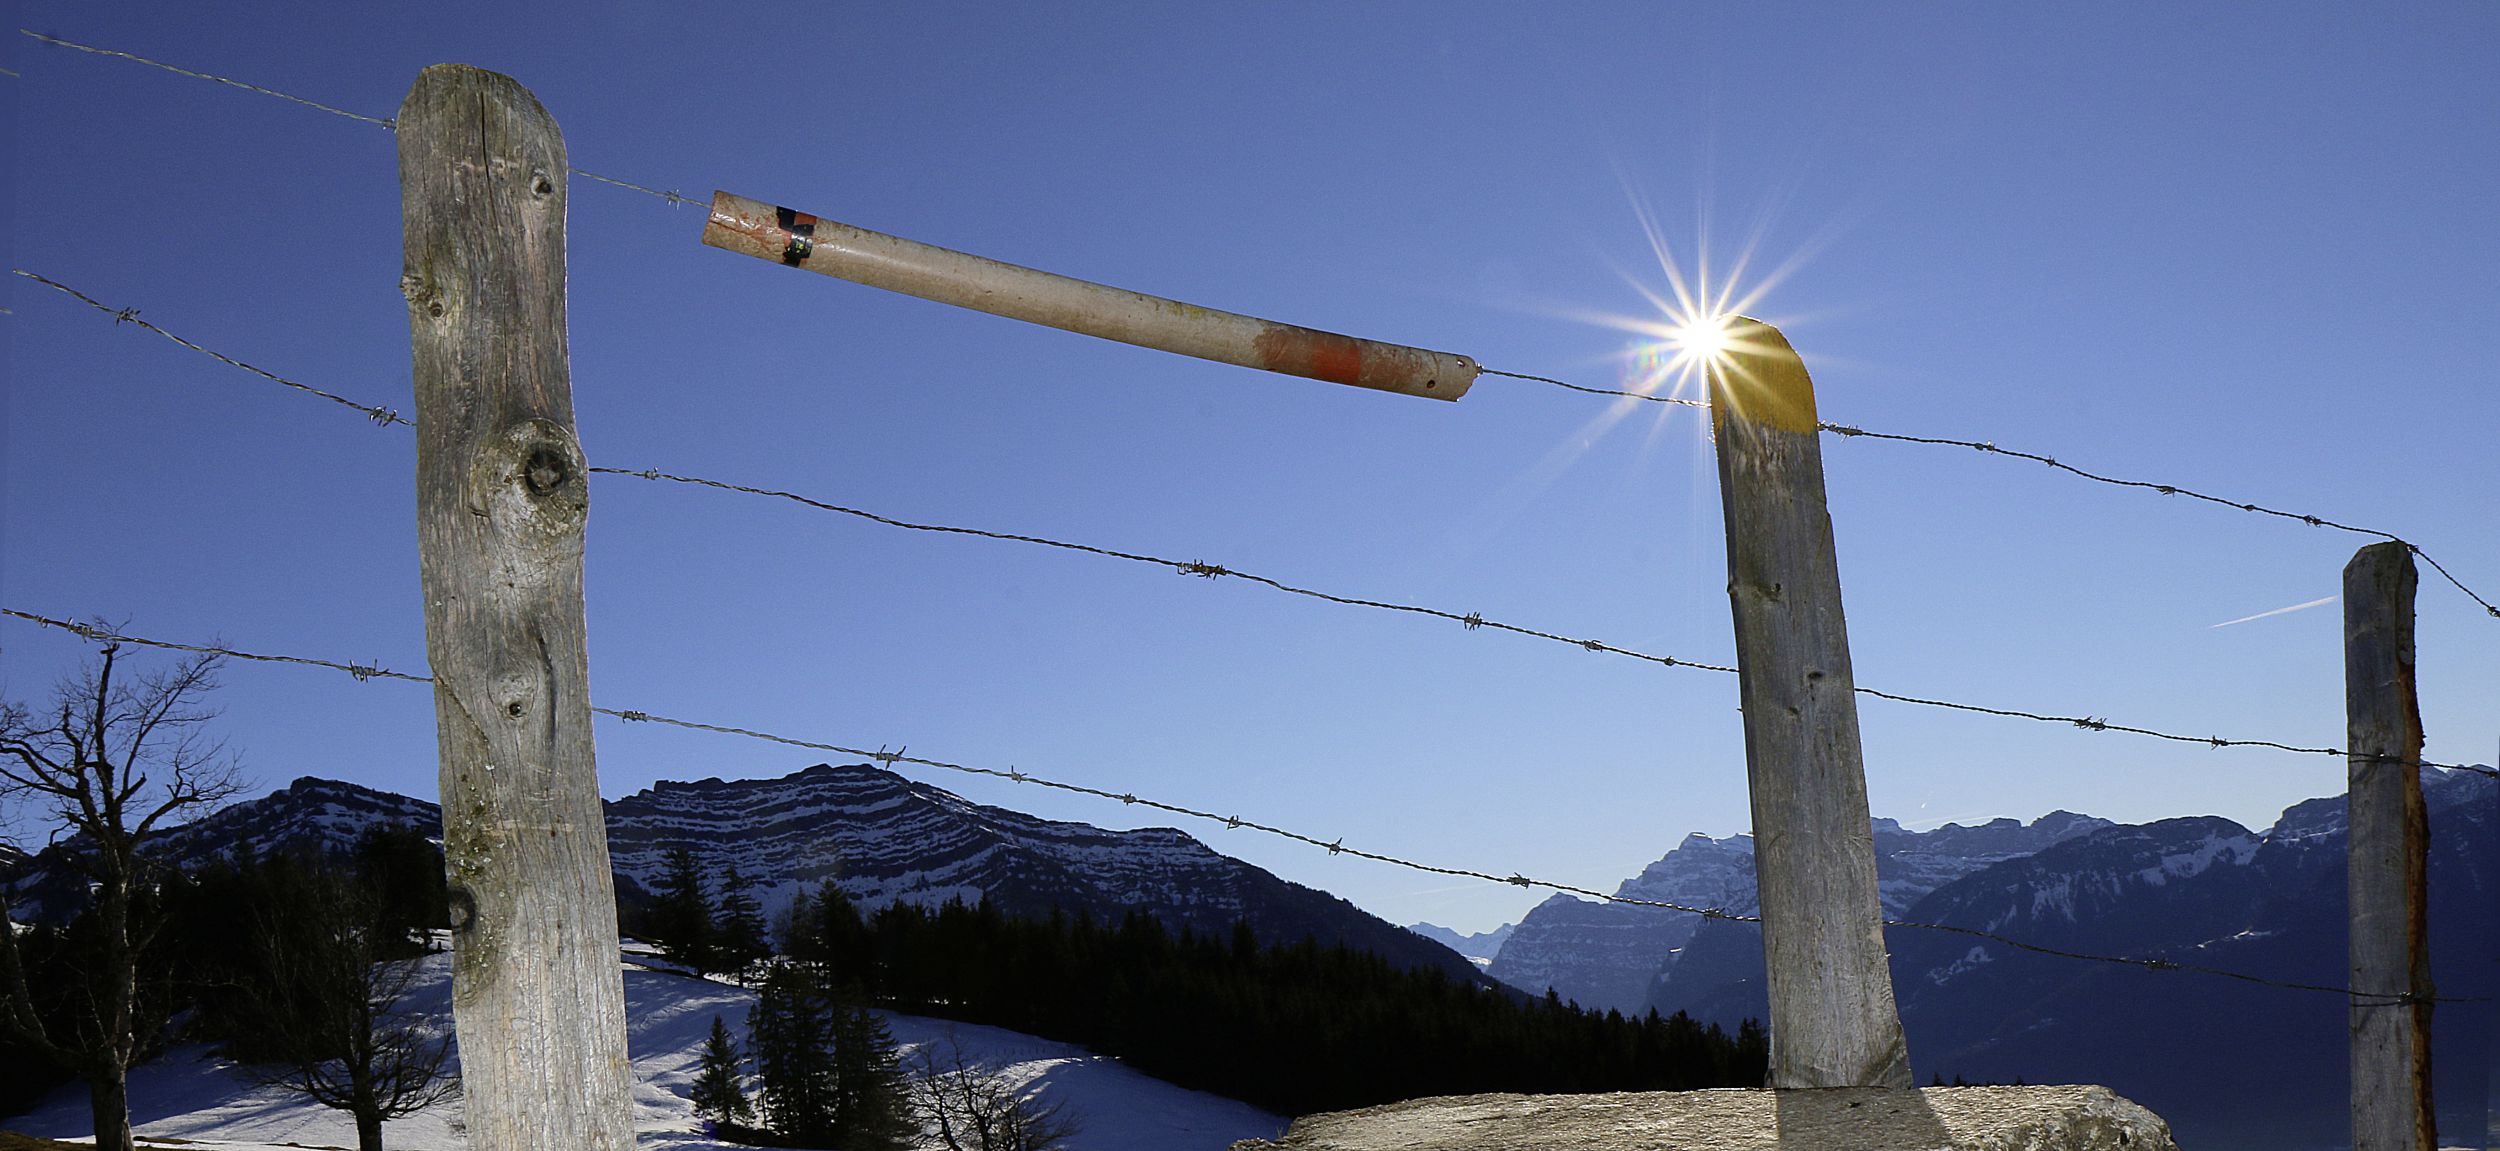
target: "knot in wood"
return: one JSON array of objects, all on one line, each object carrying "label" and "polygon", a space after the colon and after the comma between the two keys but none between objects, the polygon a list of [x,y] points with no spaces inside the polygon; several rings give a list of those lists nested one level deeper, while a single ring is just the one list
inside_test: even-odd
[{"label": "knot in wood", "polygon": [[472,511],[538,542],[530,547],[550,546],[556,540],[577,535],[587,515],[587,485],[579,481],[587,466],[569,428],[545,418],[528,418],[508,426],[475,455],[468,498]]},{"label": "knot in wood", "polygon": [[545,496],[564,486],[571,476],[571,462],[564,454],[551,447],[541,446],[531,453],[525,465],[525,480],[533,494]]},{"label": "knot in wood", "polygon": [[413,309],[422,310],[428,317],[438,319],[444,316],[447,310],[442,293],[432,286],[428,278],[420,271],[412,268],[403,272],[400,288],[404,298]]}]

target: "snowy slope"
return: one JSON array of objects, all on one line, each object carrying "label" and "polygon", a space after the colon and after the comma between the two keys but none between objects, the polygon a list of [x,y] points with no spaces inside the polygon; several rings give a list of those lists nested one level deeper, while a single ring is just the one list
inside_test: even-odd
[{"label": "snowy slope", "polygon": [[[1236,1101],[1173,1086],[1076,1047],[1001,1029],[889,1013],[886,1022],[906,1049],[952,1037],[972,1060],[1038,1092],[1043,1101],[1060,1104],[1082,1125],[1072,1151],[1219,1151],[1235,1140],[1276,1136],[1288,1120]],[[190,1140],[205,1151],[261,1151],[282,1146],[353,1147],[353,1125],[346,1116],[273,1089],[256,1087],[234,1066],[201,1047],[188,1047],[132,1072],[130,1093],[135,1127],[141,1136]],[[629,966],[625,978],[639,1146],[656,1151],[706,1151],[729,1146],[705,1138],[686,1098],[712,1018],[717,1013],[741,1036],[754,993],[732,986]],[[385,1126],[385,1142],[394,1149],[448,1151],[466,1146],[457,1098]],[[0,1127],[51,1138],[82,1139],[92,1134],[84,1089],[72,1086],[25,1115],[0,1121]],[[449,1024],[448,956],[434,958],[414,994],[422,1009]]]}]

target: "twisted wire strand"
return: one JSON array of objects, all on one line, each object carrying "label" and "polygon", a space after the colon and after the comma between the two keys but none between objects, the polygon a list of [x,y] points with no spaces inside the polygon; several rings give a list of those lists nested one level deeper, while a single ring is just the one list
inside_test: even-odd
[{"label": "twisted wire strand", "polygon": [[[81,43],[21,28],[21,34],[45,43],[103,57],[119,59],[276,98],[343,118],[380,127],[394,133],[397,129],[395,118],[369,116],[282,91],[215,74],[197,71],[135,54]],[[667,191],[569,166],[571,174],[655,197],[675,206],[700,202],[671,190]]]},{"label": "twisted wire strand", "polygon": [[[1760,915],[1622,895],[1526,875],[1428,863],[1347,845],[1342,836],[1330,839],[1259,821],[1139,795],[1039,776],[1011,767],[1003,770],[908,754],[908,746],[877,750],[735,726],[683,719],[646,711],[593,706],[590,711],[628,722],[650,723],[862,758],[892,769],[897,763],[997,779],[1144,808],[1236,829],[1250,830],[1325,851],[1428,874],[1547,890],[1608,903],[1696,915],[1706,919],[1760,924]],[[2286,989],[2337,994],[2367,1006],[2412,1004],[2426,998],[2406,993],[2372,993],[2328,985],[2276,980],[2221,968],[2157,958],[2103,955],[2033,944],[1982,929],[1943,924],[1885,919],[1884,927],[1940,932],[1985,939],[2015,949],[2048,956],[2163,971],[2193,972]],[[0,606],[0,615],[72,633],[85,640],[124,643],[259,662],[315,667],[345,672],[360,681],[379,678],[431,684],[431,677],[318,658],[250,652],[214,644],[191,644],[137,636],[115,629]],[[2445,997],[2432,1002],[2461,1003],[2485,1000]]]}]

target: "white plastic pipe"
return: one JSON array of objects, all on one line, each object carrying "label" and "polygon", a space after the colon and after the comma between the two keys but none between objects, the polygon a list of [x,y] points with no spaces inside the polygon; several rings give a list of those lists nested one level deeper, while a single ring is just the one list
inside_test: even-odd
[{"label": "white plastic pipe", "polygon": [[1470,388],[1480,369],[1468,356],[1358,338],[1206,308],[927,245],[716,190],[703,243],[870,286],[1093,336],[1220,362],[1367,388],[1454,401]]}]

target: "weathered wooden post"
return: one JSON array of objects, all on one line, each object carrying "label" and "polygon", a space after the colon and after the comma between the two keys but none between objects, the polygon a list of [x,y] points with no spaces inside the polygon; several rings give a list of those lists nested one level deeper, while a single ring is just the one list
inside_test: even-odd
[{"label": "weathered wooden post", "polygon": [[629,1151],[634,1143],[613,886],[594,762],[581,591],[586,467],[572,427],[565,303],[567,154],[556,124],[531,94],[510,78],[465,66],[437,65],[420,74],[397,118],[416,399],[419,538],[429,657],[436,679],[440,783],[454,930],[454,1004],[470,1145],[483,1151]]},{"label": "weathered wooden post", "polygon": [[1811,379],[1785,337],[1767,324],[1737,318],[1729,322],[1725,351],[1710,368],[1711,407],[1723,502],[1770,1004],[1771,1087],[1912,1087],[1904,1039],[1887,966],[1853,680],[1819,446],[1819,424]]},{"label": "weathered wooden post", "polygon": [[2418,768],[2423,742],[2415,685],[2414,604],[2418,576],[2406,544],[2391,542],[2361,548],[2343,571],[2348,727],[2348,870],[2352,1127],[2354,1151],[2432,1151],[2436,1146],[2431,1095],[2430,1036],[2432,986],[2427,945],[2427,818]]}]

